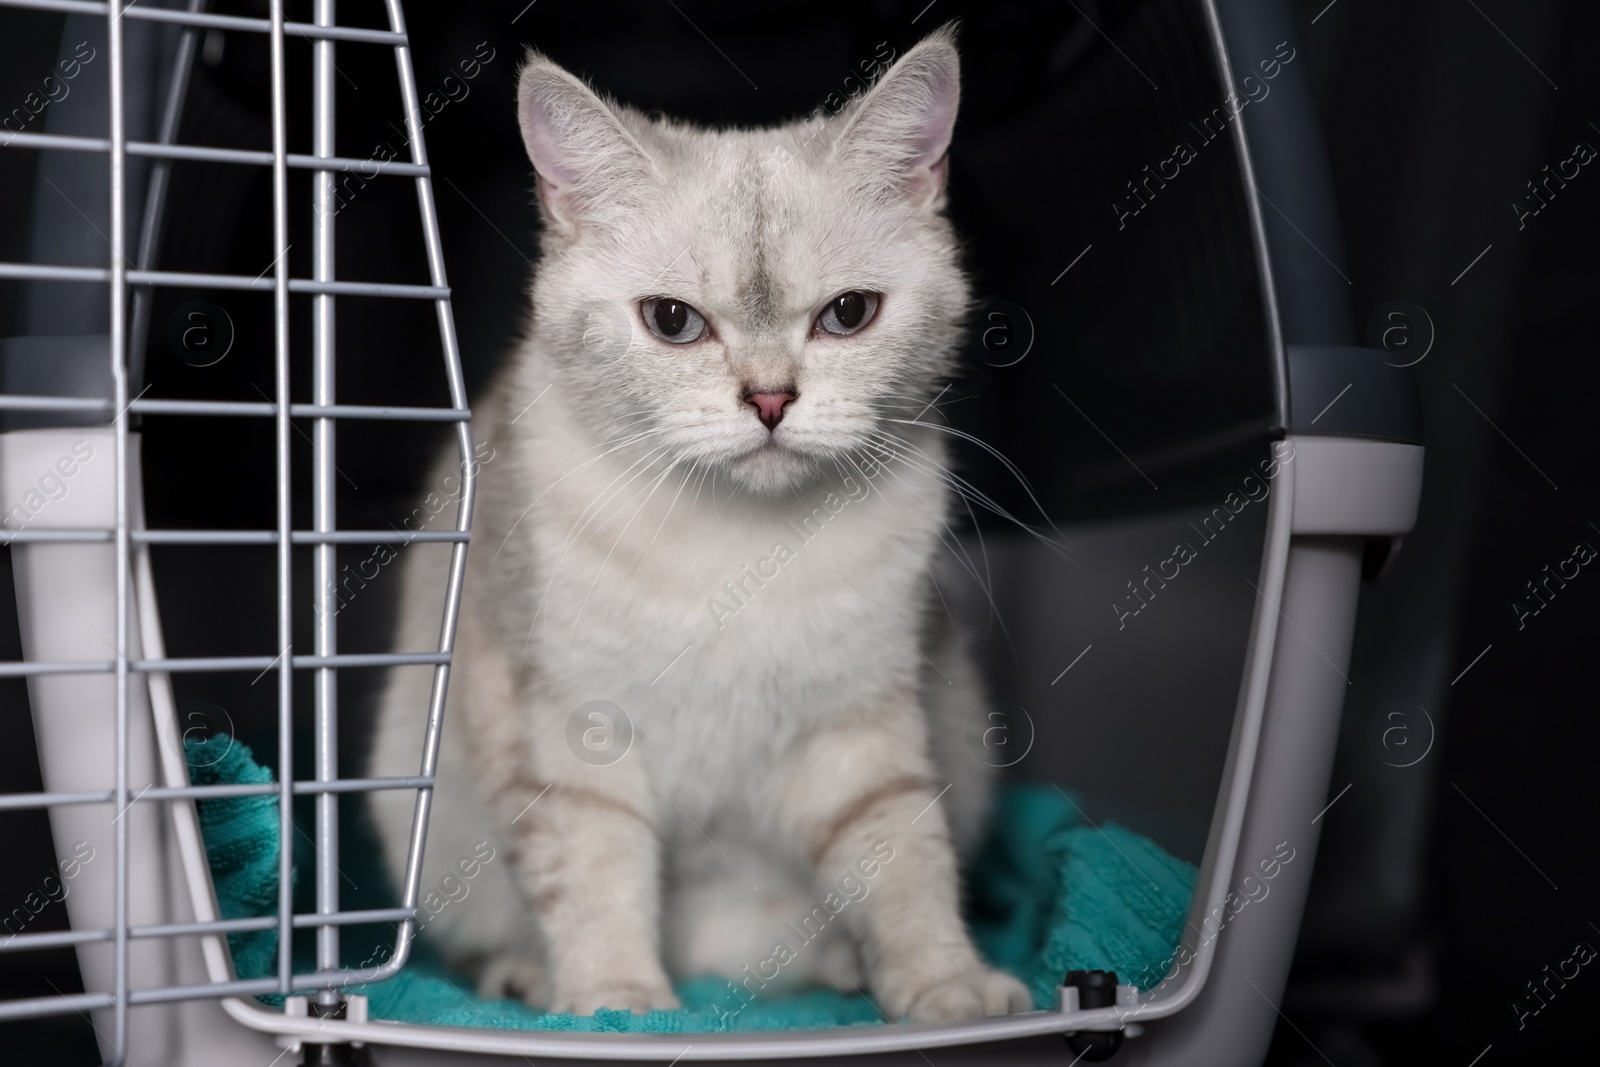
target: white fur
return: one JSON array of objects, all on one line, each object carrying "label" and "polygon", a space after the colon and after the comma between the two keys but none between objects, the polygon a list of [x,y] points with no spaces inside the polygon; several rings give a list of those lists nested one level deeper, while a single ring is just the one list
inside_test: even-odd
[{"label": "white fur", "polygon": [[[425,890],[480,840],[492,840],[501,858],[480,873],[468,902],[442,911],[427,932],[491,994],[512,991],[556,1011],[674,1006],[669,977],[718,972],[745,982],[782,940],[799,950],[771,984],[867,985],[890,1016],[945,1020],[1026,1008],[1023,986],[981,964],[959,919],[955,850],[975,838],[986,810],[988,774],[961,741],[983,698],[975,673],[931,593],[930,569],[950,505],[940,435],[912,425],[950,368],[969,298],[943,204],[943,162],[959,88],[951,35],[939,32],[909,52],[856,106],[829,121],[757,131],[705,131],[613,107],[550,62],[532,55],[521,76],[520,116],[546,220],[528,337],[476,412],[475,435],[495,450],[483,467],[423,879]],[[386,689],[371,773],[415,774],[431,672],[400,670]],[[443,545],[406,549],[399,646],[428,649],[436,641],[445,573]],[[569,742],[569,716],[593,698],[621,706],[636,733],[628,755],[603,768],[581,760]],[[682,299],[706,315],[713,335],[690,346],[668,346],[644,328],[638,303],[655,296]],[[813,912],[861,859],[893,852],[820,937],[801,948],[786,926]],[[876,318],[855,336],[816,335],[811,326],[832,297],[852,288],[883,294]],[[404,868],[411,797],[386,792],[372,806],[392,871]],[[770,432],[743,395],[789,388],[799,394]],[[803,543],[793,528],[808,516],[820,530]]]}]

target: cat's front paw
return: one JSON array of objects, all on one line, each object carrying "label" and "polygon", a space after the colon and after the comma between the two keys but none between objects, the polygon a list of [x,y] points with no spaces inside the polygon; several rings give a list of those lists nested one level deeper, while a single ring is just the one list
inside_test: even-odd
[{"label": "cat's front paw", "polygon": [[549,1010],[554,1011],[580,1015],[593,1015],[597,1009],[603,1008],[637,1013],[678,1008],[680,1003],[665,980],[658,983],[618,981],[575,990],[558,990]]},{"label": "cat's front paw", "polygon": [[948,1022],[1029,1010],[1032,1006],[1031,995],[1022,983],[1008,974],[979,965],[916,988],[900,990],[898,996],[883,998],[900,1009],[896,1013],[917,1022]]}]

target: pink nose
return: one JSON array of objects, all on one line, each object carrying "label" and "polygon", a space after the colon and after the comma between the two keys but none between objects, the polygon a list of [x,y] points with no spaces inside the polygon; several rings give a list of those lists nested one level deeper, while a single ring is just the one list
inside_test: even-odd
[{"label": "pink nose", "polygon": [[759,392],[746,394],[743,400],[755,408],[762,423],[770,430],[775,429],[782,419],[785,406],[797,398],[794,391],[780,391],[778,392]]}]

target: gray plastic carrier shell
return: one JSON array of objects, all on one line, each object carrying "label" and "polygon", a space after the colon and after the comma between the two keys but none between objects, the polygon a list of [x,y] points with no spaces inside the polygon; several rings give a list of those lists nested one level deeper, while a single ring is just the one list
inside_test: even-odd
[{"label": "gray plastic carrier shell", "polygon": [[[104,213],[109,245],[69,256],[41,221],[31,263],[0,263],[0,278],[50,282],[94,328],[75,338],[40,336],[5,341],[0,366],[0,499],[10,500],[79,441],[110,462],[84,465],[72,496],[53,506],[48,525],[4,535],[17,576],[26,661],[0,664],[0,675],[28,677],[47,792],[0,797],[0,808],[49,808],[56,841],[89,840],[113,860],[87,869],[70,902],[71,932],[14,936],[0,950],[76,946],[86,993],[0,1003],[0,1020],[86,1011],[95,1020],[107,1064],[264,1064],[301,1046],[365,1045],[380,1064],[454,1064],[499,1058],[678,1062],[840,1057],[947,1049],[938,1062],[1071,1062],[1065,1047],[999,1043],[1086,1031],[1122,1030],[1118,1062],[1193,1066],[1260,1063],[1275,1024],[1312,869],[1344,695],[1366,541],[1402,537],[1415,522],[1424,458],[1412,373],[1353,343],[1344,286],[1330,280],[1323,253],[1340,256],[1330,186],[1302,66],[1286,67],[1274,88],[1280,104],[1240,114],[1229,136],[1245,181],[1274,355],[1277,434],[1293,449],[1270,498],[1251,629],[1221,783],[1190,914],[1193,928],[1214,931],[1148,994],[1122,985],[1114,1006],[1084,1010],[1068,986],[1057,1009],[948,1025],[889,1025],[824,1031],[689,1035],[580,1034],[410,1025],[368,1019],[363,997],[341,997],[336,986],[390,975],[407,960],[471,514],[472,439],[405,27],[398,0],[385,0],[388,30],[336,27],[331,0],[316,0],[314,22],[288,25],[278,4],[264,20],[139,4],[125,9],[93,0],[0,0],[0,5],[66,13],[79,27],[98,20],[106,46],[104,130],[15,134],[4,146],[35,149]],[[332,611],[321,611],[313,651],[291,648],[290,545],[315,544],[318,596],[331,596],[332,545],[386,535],[338,529],[333,507],[333,430],[336,419],[444,420],[454,425],[466,483],[452,531],[430,536],[454,545],[438,647],[401,653],[340,655]],[[415,182],[431,284],[378,284],[333,277],[333,212],[318,211],[314,277],[290,278],[287,263],[287,171],[310,169],[319,205],[331,204],[335,175],[368,162],[333,155],[333,44],[392,48],[408,116],[411,158],[378,167],[379,173]],[[142,414],[201,414],[272,420],[278,452],[276,528],[258,531],[163,531],[144,528],[133,419]],[[271,291],[276,305],[276,395],[265,403],[141,400],[128,320],[149,313],[138,293],[170,285]],[[278,655],[197,661],[165,657],[147,546],[174,543],[273,543],[278,556]],[[272,168],[276,263],[259,279],[153,270],[165,159],[212,159]],[[287,890],[275,918],[220,919],[192,800],[258,791],[278,798],[282,839],[292,838],[292,797],[316,795],[316,912],[293,915]],[[451,407],[414,409],[342,406],[334,396],[332,315],[339,295],[430,301],[436,309]],[[268,788],[190,786],[169,682],[173,672],[247,668],[275,674],[279,689],[281,782]],[[176,145],[174,136],[198,29],[267,34],[272,44],[273,150],[250,152]],[[379,781],[337,777],[335,675],[342,666],[427,666],[435,679],[417,776]],[[338,795],[383,788],[417,792],[402,905],[383,912],[341,912],[336,868]],[[1295,33],[1282,0],[1202,0],[1217,64],[1230,85],[1235,57],[1265,55]],[[223,932],[316,927],[318,974],[292,975],[286,951],[273,978],[236,980]],[[314,40],[313,154],[288,153],[283,54],[287,33]],[[313,529],[292,528],[288,494],[291,417],[312,419],[316,443]],[[401,922],[390,961],[363,974],[339,969],[339,926],[383,919]],[[289,294],[314,294],[313,404],[290,403]],[[314,777],[295,782],[292,767],[292,671],[316,671]],[[1298,856],[1273,882],[1274,907],[1234,909],[1235,891],[1260,859],[1290,841]],[[169,83],[157,76],[154,27],[183,26]],[[254,996],[310,988],[324,992],[271,1009]],[[115,736],[95,728],[114,706]]]}]

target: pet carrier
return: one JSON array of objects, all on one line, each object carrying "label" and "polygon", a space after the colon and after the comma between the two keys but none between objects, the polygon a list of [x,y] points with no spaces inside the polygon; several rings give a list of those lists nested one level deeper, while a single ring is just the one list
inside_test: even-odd
[{"label": "pet carrier", "polygon": [[[967,370],[922,416],[990,446],[963,459],[974,497],[958,547],[975,565],[941,594],[986,627],[980,649],[996,708],[968,737],[1021,785],[1054,786],[1138,897],[1152,855],[1193,881],[1182,929],[1141,974],[1075,967],[1042,1010],[963,1023],[697,1032],[575,1032],[488,1014],[470,998],[438,1018],[370,1010],[377,991],[411,959],[423,889],[423,857],[477,469],[433,189],[447,164],[428,161],[413,62],[432,42],[409,38],[398,0],[384,0],[382,27],[337,22],[333,0],[313,0],[310,22],[290,21],[277,2],[262,17],[97,0],[0,0],[0,18],[59,18],[59,58],[0,146],[34,169],[30,231],[0,275],[14,289],[17,327],[0,344],[0,494],[23,648],[0,678],[25,678],[45,791],[0,794],[0,811],[47,810],[72,929],[6,932],[0,953],[74,948],[84,991],[0,1002],[0,1021],[77,1013],[92,1019],[105,1063],[458,1062],[506,1056],[675,1062],[908,1053],[941,1047],[943,1059],[1246,1064],[1260,1061],[1276,1020],[1325,809],[1358,595],[1415,521],[1423,458],[1416,388],[1404,361],[1355,342],[1331,197],[1293,23],[1279,0],[1176,0],[935,12],[962,19],[965,101],[950,159],[950,208],[981,294]],[[451,529],[342,528],[341,460],[381,447],[364,425],[448,423],[462,464]],[[440,541],[451,557],[436,648],[341,652],[341,546],[391,545]],[[271,182],[257,274],[158,268],[164,232],[223,193],[194,183],[175,201],[178,167],[254,168]],[[433,682],[414,777],[351,778],[339,744],[341,677],[364,670],[431,670]],[[662,96],[634,61],[626,29],[550,4],[516,14],[552,55],[578,41],[599,89],[688,118],[776,121],[694,86]],[[244,37],[266,41],[266,63],[232,71],[263,81],[266,149],[184,143],[196,57]],[[340,811],[376,789],[416,794],[405,882],[386,907],[352,908]],[[227,676],[275,688],[272,778],[218,780],[209,738],[228,724],[181,712],[194,679]],[[339,155],[334,125],[347,56],[392,50],[401,151]],[[249,797],[272,849],[268,914],[235,918],[236,889],[214,877],[221,845],[204,805]],[[151,396],[150,340],[197,368],[260,339],[273,382],[257,396]],[[253,654],[173,655],[201,610],[248,609],[251,574],[272,574]],[[437,325],[431,387],[398,372],[335,374],[379,343],[418,348],[403,309],[431,304]],[[338,231],[389,248],[411,240],[424,281],[350,280],[335,270]],[[270,487],[253,530],[162,524],[208,513],[206,497],[253,474]],[[696,15],[693,32],[772,44],[790,29],[729,8]],[[921,4],[839,16],[902,47],[929,29]],[[195,454],[250,433],[270,426],[261,471]],[[344,935],[379,924],[393,928],[384,951],[353,967]],[[223,569],[208,550],[273,551],[273,566]],[[1164,845],[1130,858],[1107,817]],[[261,294],[257,316],[206,300],[224,293]],[[381,233],[342,213],[349,202],[384,213]],[[270,972],[243,977],[245,957],[276,945]],[[393,454],[415,480],[427,450],[401,447]],[[313,930],[312,964],[297,964],[294,931]],[[510,124],[509,95],[481,114]],[[309,153],[290,150],[308,111]],[[417,213],[389,192],[411,181]],[[291,80],[303,50],[310,96]],[[364,324],[357,342],[337,328],[348,317]],[[296,882],[315,898],[297,910]]]}]

